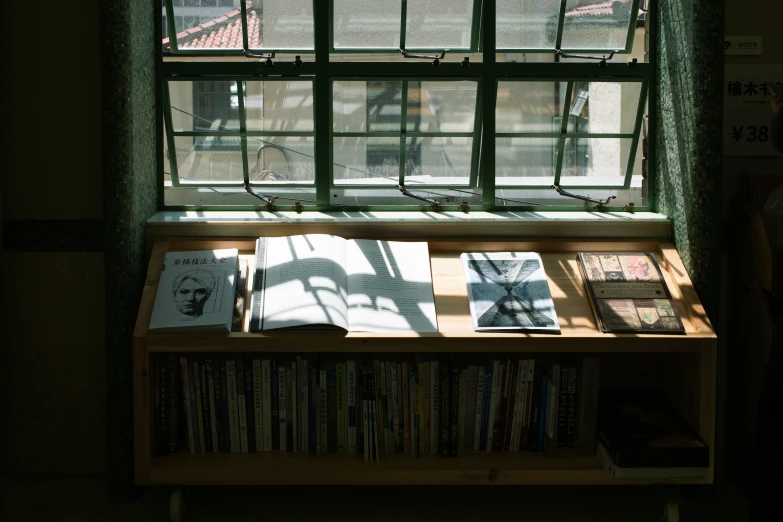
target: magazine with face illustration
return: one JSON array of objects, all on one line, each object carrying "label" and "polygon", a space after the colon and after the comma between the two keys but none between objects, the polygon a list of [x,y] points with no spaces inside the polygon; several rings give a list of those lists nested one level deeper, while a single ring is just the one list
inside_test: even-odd
[{"label": "magazine with face illustration", "polygon": [[238,263],[238,249],[212,250],[180,252],[168,252],[165,257],[149,327],[149,331],[230,331],[235,301],[235,285]]}]

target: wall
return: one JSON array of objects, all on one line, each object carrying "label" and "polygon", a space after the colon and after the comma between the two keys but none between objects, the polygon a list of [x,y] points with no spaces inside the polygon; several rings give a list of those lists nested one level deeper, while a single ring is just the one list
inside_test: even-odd
[{"label": "wall", "polygon": [[0,417],[4,428],[0,430],[0,471],[96,474],[106,471],[106,392],[103,255],[100,251],[101,221],[103,213],[100,121],[99,2],[53,2],[31,22],[29,5],[13,1],[4,6],[6,20],[29,20],[26,23],[7,23],[3,32],[6,66],[3,84],[5,149],[2,185],[2,210],[4,239],[2,265],[2,349],[0,353]]}]

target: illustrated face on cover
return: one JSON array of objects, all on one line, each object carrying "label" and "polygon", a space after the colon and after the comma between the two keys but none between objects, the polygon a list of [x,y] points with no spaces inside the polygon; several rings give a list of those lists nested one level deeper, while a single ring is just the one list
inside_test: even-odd
[{"label": "illustrated face on cover", "polygon": [[182,274],[176,278],[173,284],[172,289],[174,299],[177,309],[183,314],[192,317],[198,317],[202,315],[206,303],[209,299],[215,287],[215,279],[211,273],[204,271],[190,271]]},{"label": "illustrated face on cover", "polygon": [[622,270],[627,281],[658,281],[659,279],[655,270],[652,266],[647,256],[622,256],[621,260]]}]

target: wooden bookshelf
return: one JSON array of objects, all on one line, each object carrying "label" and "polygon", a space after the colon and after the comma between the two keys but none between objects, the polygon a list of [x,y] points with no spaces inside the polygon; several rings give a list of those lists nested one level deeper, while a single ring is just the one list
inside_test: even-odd
[{"label": "wooden bookshelf", "polygon": [[[320,456],[280,452],[153,456],[153,411],[150,375],[156,353],[170,352],[197,353],[263,352],[289,355],[299,353],[472,353],[582,353],[622,359],[616,373],[622,373],[622,361],[655,358],[660,386],[714,452],[716,355],[717,339],[674,246],[665,241],[574,240],[531,241],[431,240],[429,246],[439,332],[427,334],[356,333],[313,331],[273,331],[261,333],[206,334],[202,333],[150,334],[147,329],[165,252],[238,247],[240,255],[253,256],[254,239],[169,238],[154,243],[134,335],[134,384],[136,480],[139,484],[192,485],[264,484],[357,485],[365,484],[456,485],[502,484],[507,485],[567,485],[652,484],[656,481],[611,480],[594,456],[579,455],[565,447],[554,458],[531,452],[502,453],[462,452],[458,458],[382,456],[380,462],[364,462],[361,455],[331,454]],[[686,329],[686,335],[602,334],[596,326],[576,262],[576,251],[654,251]],[[561,328],[562,334],[480,333],[473,331],[459,254],[482,251],[535,251],[541,254]],[[713,467],[703,477],[686,483],[712,483]]]}]

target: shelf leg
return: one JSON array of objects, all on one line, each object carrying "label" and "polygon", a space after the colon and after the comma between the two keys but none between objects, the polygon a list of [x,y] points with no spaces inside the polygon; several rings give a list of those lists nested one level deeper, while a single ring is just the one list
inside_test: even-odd
[{"label": "shelf leg", "polygon": [[679,504],[672,502],[666,502],[663,507],[663,514],[661,518],[662,522],[679,522]]},{"label": "shelf leg", "polygon": [[184,522],[186,512],[186,508],[184,496],[182,488],[172,488],[170,492],[169,514],[171,522]]}]

